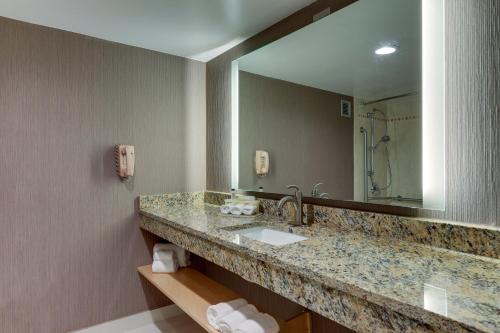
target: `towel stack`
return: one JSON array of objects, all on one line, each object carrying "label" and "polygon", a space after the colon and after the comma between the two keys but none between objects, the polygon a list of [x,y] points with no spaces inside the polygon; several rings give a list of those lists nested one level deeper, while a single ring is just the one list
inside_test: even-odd
[{"label": "towel stack", "polygon": [[279,333],[279,325],[273,317],[267,314],[259,313],[255,306],[248,304],[245,299],[240,298],[229,302],[225,302],[210,306],[207,310],[207,317],[209,324],[218,330],[223,333]]},{"label": "towel stack", "polygon": [[189,259],[189,252],[185,251],[184,249],[173,244],[158,243],[153,246],[153,257],[152,272],[157,273],[172,273],[177,271],[178,267],[185,267],[190,264]]},{"label": "towel stack", "polygon": [[241,196],[234,199],[226,199],[225,204],[220,207],[220,211],[224,214],[241,215],[248,215],[248,216],[256,214],[258,211],[260,202],[252,196]]}]

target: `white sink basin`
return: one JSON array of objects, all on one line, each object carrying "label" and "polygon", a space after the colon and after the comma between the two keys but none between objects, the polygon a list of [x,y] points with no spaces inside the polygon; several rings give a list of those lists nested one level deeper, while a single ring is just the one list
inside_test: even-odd
[{"label": "white sink basin", "polygon": [[263,227],[252,227],[252,228],[237,230],[233,232],[239,235],[261,242],[277,246],[289,244],[308,239],[307,238],[299,235],[294,234],[271,229]]}]

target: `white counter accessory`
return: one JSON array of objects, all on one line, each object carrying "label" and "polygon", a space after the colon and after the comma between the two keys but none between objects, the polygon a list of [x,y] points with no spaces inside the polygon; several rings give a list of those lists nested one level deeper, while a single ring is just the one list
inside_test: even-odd
[{"label": "white counter accessory", "polygon": [[217,322],[219,329],[222,333],[234,333],[237,327],[250,318],[254,315],[258,313],[258,311],[254,305],[248,304],[238,309],[223,317],[219,320]]},{"label": "white counter accessory", "polygon": [[230,214],[231,209],[231,205],[229,204],[225,204],[221,206],[220,205],[220,209],[221,213],[226,214]]},{"label": "white counter accessory", "polygon": [[174,251],[170,250],[163,250],[155,253],[157,256],[157,258],[153,260],[152,268],[152,272],[157,273],[173,273],[177,271],[178,267],[178,262]]},{"label": "white counter accessory", "polygon": [[160,251],[169,250],[174,251],[177,261],[180,267],[186,267],[190,265],[189,256],[189,252],[182,248],[174,244],[168,243],[158,243],[154,245],[153,250],[153,260],[160,257],[156,254]]},{"label": "white counter accessory", "polygon": [[273,317],[268,314],[262,313],[257,313],[249,319],[244,322],[239,326],[237,328],[234,332],[237,333],[279,333],[279,326],[277,322]]},{"label": "white counter accessory", "polygon": [[242,209],[241,209],[243,214],[246,215],[254,215],[256,213],[257,209],[257,207],[253,205],[243,205]]},{"label": "white counter accessory", "polygon": [[234,205],[231,205],[230,213],[234,215],[240,215],[244,212],[242,212],[243,204],[238,204]]},{"label": "white counter accessory", "polygon": [[254,215],[259,212],[260,200],[243,200],[239,199],[226,199],[225,204],[221,206],[220,210],[222,214],[244,215],[249,216]]},{"label": "white counter accessory", "polygon": [[239,298],[228,302],[224,302],[209,306],[207,310],[207,319],[210,325],[219,330],[218,324],[217,326],[217,321],[223,318],[223,317],[248,304],[246,300],[242,298]]}]

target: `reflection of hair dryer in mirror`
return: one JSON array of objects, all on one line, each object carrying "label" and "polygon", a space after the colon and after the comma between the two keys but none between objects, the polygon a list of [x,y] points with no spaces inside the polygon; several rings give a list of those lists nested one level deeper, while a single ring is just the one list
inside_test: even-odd
[{"label": "reflection of hair dryer in mirror", "polygon": [[133,176],[134,172],[135,155],[134,146],[128,145],[117,145],[115,149],[115,153],[117,172],[120,178],[123,180],[127,179],[129,177]]},{"label": "reflection of hair dryer in mirror", "polygon": [[261,150],[257,150],[255,156],[255,167],[256,173],[257,175],[262,177],[267,175],[269,171],[269,153],[266,151]]}]

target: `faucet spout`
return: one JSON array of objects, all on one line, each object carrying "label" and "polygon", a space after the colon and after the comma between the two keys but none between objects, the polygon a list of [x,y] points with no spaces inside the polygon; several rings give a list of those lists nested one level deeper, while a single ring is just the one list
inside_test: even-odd
[{"label": "faucet spout", "polygon": [[278,213],[281,214],[282,214],[283,209],[284,205],[288,202],[291,202],[296,208],[297,204],[295,198],[291,196],[284,196],[278,203]]},{"label": "faucet spout", "polygon": [[286,196],[281,199],[278,204],[278,215],[282,215],[283,208],[286,203],[288,202],[292,203],[296,211],[296,217],[294,223],[293,221],[293,225],[299,226],[303,224],[303,216],[302,197],[302,193],[298,187],[294,185],[289,185],[288,188],[290,189],[294,189],[295,191],[294,196]]}]

